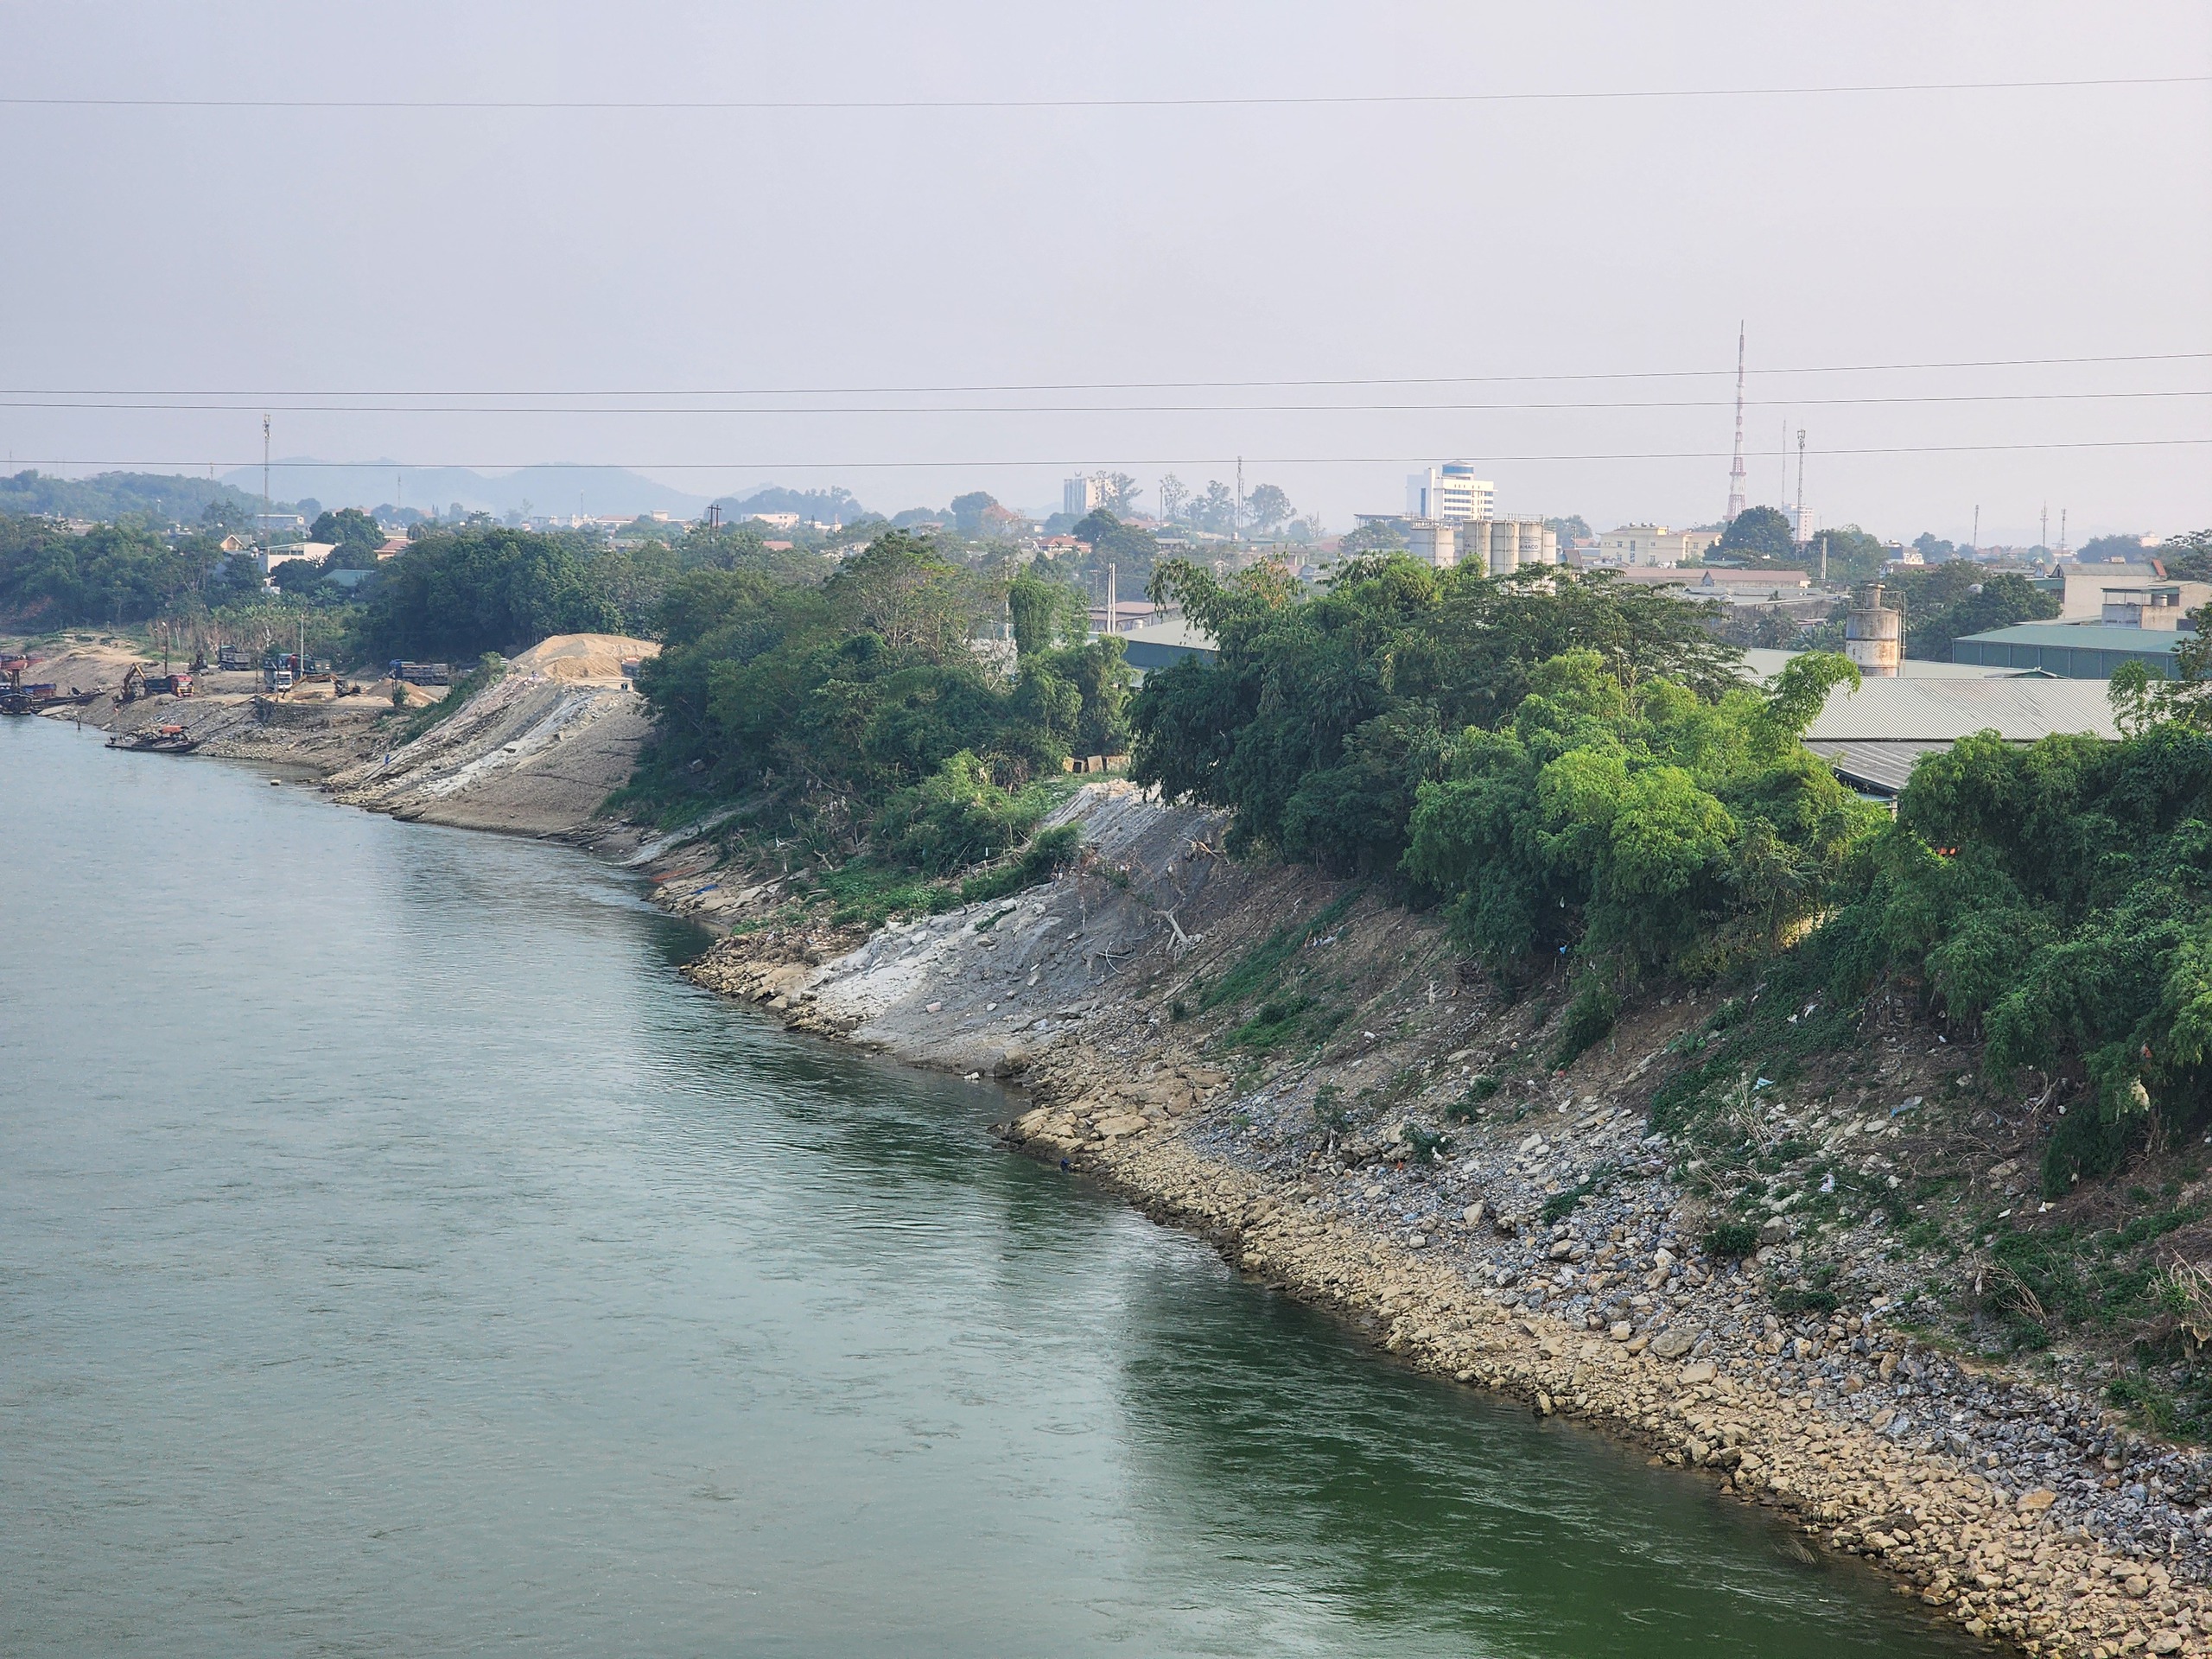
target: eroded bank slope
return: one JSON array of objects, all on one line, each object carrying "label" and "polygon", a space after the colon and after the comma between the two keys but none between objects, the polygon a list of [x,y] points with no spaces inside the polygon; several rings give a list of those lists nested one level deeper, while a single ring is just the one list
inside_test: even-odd
[{"label": "eroded bank slope", "polygon": [[[1014,898],[857,937],[767,926],[727,939],[694,970],[703,984],[774,1006],[789,1023],[926,1064],[1009,1077],[1030,1094],[1006,1137],[1029,1153],[1106,1179],[1158,1216],[1206,1232],[1244,1269],[1359,1322],[1402,1360],[1590,1421],[1748,1498],[1788,1510],[1828,1546],[1873,1556],[1964,1629],[2040,1653],[2207,1652],[2212,1467],[2133,1433],[2088,1393],[1969,1363],[1919,1333],[1915,1314],[1931,1270],[1876,1220],[1804,1236],[1777,1216],[1751,1260],[1713,1258],[1700,1243],[1707,1217],[1677,1183],[1681,1150],[1647,1129],[1645,1102],[1673,1061],[1666,1046],[1709,1012],[1691,1001],[1647,1011],[1562,1073],[1541,1062],[1558,1021],[1537,998],[1508,1005],[1462,964],[1434,924],[1306,872],[1244,868],[1218,855],[1220,823],[1113,783],[1086,789],[1064,812],[1084,822],[1090,847],[1081,867]],[[661,872],[676,907],[741,921],[775,902],[774,882],[741,885],[706,858]],[[1826,1131],[1882,1159],[1898,1128],[1886,1092],[1820,1108],[1850,1118]],[[1881,1079],[1928,1096],[1957,1058],[1877,1035],[1893,1047]]]},{"label": "eroded bank slope", "polygon": [[556,636],[509,663],[503,677],[410,742],[335,772],[328,785],[340,801],[406,819],[534,835],[562,835],[579,830],[593,818],[613,791],[627,781],[652,724],[642,698],[621,678],[620,660],[654,653],[657,645],[618,636]]},{"label": "eroded bank slope", "polygon": [[[622,662],[657,652],[655,643],[617,635],[556,635],[507,663],[502,677],[417,732],[448,692],[379,678],[310,682],[280,694],[264,690],[259,674],[208,672],[197,677],[194,695],[119,698],[125,675],[143,657],[122,646],[77,645],[34,664],[36,671],[94,694],[90,702],[50,712],[125,737],[162,726],[178,725],[196,743],[190,757],[238,760],[320,779],[340,802],[413,820],[531,835],[602,839],[625,848],[638,837],[597,817],[608,796],[627,781],[652,726],[642,701],[621,673]],[[144,765],[176,765],[179,756],[149,753]]]}]

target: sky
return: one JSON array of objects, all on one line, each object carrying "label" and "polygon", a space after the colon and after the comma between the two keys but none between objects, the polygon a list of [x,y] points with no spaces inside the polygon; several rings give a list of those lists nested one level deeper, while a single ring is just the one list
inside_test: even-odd
[{"label": "sky", "polygon": [[[1805,502],[1821,523],[1912,535],[2019,543],[2121,531],[2171,534],[2212,522],[2212,10],[2187,3],[1547,4],[1125,3],[1109,6],[664,3],[0,3],[0,99],[282,100],[289,108],[0,103],[9,249],[0,262],[0,445],[14,468],[219,470],[259,460],[264,407],[277,455],[498,468],[550,461],[626,464],[691,494],[839,483],[885,512],[981,488],[1018,507],[1052,507],[1071,470],[1176,477],[1273,482],[1332,527],[1403,506],[1405,474],[1447,458],[1477,462],[1505,512],[1693,525],[1725,510],[1738,321],[1748,334],[1750,499],[1776,500],[1782,447],[1806,430]],[[438,102],[632,103],[625,109],[391,108]],[[2187,84],[1975,87],[2195,76]],[[1947,87],[1778,95],[1771,88]],[[816,105],[675,110],[683,101]]]}]

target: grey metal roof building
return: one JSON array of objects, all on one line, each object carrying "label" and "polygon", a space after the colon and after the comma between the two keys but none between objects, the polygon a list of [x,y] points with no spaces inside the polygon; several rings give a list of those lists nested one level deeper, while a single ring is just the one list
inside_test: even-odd
[{"label": "grey metal roof building", "polygon": [[2047,622],[2021,624],[1959,638],[1953,645],[1955,663],[2018,670],[2038,669],[2066,678],[2105,681],[2124,662],[2142,661],[2155,673],[2177,677],[2173,655],[2180,643],[2196,637],[2189,633],[2093,624]]},{"label": "grey metal roof building", "polygon": [[1125,661],[1140,673],[1164,668],[1192,655],[1210,664],[1217,654],[1212,637],[1179,615],[1163,621],[1151,622],[1122,631],[1122,637],[1126,641]]},{"label": "grey metal roof building", "polygon": [[1869,793],[1893,797],[1902,789],[1921,755],[1947,750],[1961,737],[1989,729],[2008,742],[2028,743],[2056,733],[2082,733],[2108,741],[2120,737],[2103,684],[2091,680],[2024,676],[1945,679],[1866,679],[1856,692],[1837,687],[1808,730],[1804,747],[1827,760],[1842,779]]}]

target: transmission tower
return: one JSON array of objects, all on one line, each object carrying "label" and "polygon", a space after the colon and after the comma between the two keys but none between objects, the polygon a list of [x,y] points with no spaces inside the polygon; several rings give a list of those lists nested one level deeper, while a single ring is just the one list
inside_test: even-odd
[{"label": "transmission tower", "polygon": [[1745,342],[1745,323],[1739,320],[1738,361],[1736,394],[1734,443],[1726,520],[1732,522],[1746,509],[1746,472],[1744,454],[1744,428]]}]

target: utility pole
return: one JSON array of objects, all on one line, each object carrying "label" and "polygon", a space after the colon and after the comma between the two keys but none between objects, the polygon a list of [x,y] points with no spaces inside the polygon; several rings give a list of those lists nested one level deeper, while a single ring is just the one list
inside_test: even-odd
[{"label": "utility pole", "polygon": [[1118,608],[1116,582],[1116,564],[1109,563],[1107,568],[1107,602],[1106,632],[1110,634],[1117,632]]},{"label": "utility pole", "polygon": [[1799,428],[1796,436],[1798,461],[1796,521],[1793,526],[1793,539],[1802,545],[1808,538],[1804,535],[1805,518],[1804,482],[1806,445],[1806,430]]},{"label": "utility pole", "polygon": [[1241,455],[1236,460],[1236,495],[1232,513],[1232,543],[1241,543],[1241,526],[1244,494],[1243,461]]},{"label": "utility pole", "polygon": [[2048,508],[2047,502],[2043,505],[2041,512],[2039,537],[2040,543],[2047,555],[2050,552],[2048,533]]},{"label": "utility pole", "polygon": [[1978,555],[1979,546],[1979,504],[1974,506],[1972,550]]},{"label": "utility pole", "polygon": [[1739,320],[1738,359],[1736,391],[1734,440],[1726,521],[1732,522],[1744,512],[1747,504],[1745,488],[1746,471],[1744,455],[1744,419],[1745,371],[1745,324]]},{"label": "utility pole", "polygon": [[270,418],[265,411],[263,421],[264,444],[264,474],[263,531],[264,564],[267,564],[266,554],[270,550],[272,525],[270,521],[273,511],[270,496]]},{"label": "utility pole", "polygon": [[2062,528],[2058,548],[2063,551],[2068,549],[2069,536],[2068,528],[2068,509],[2062,506]]}]

